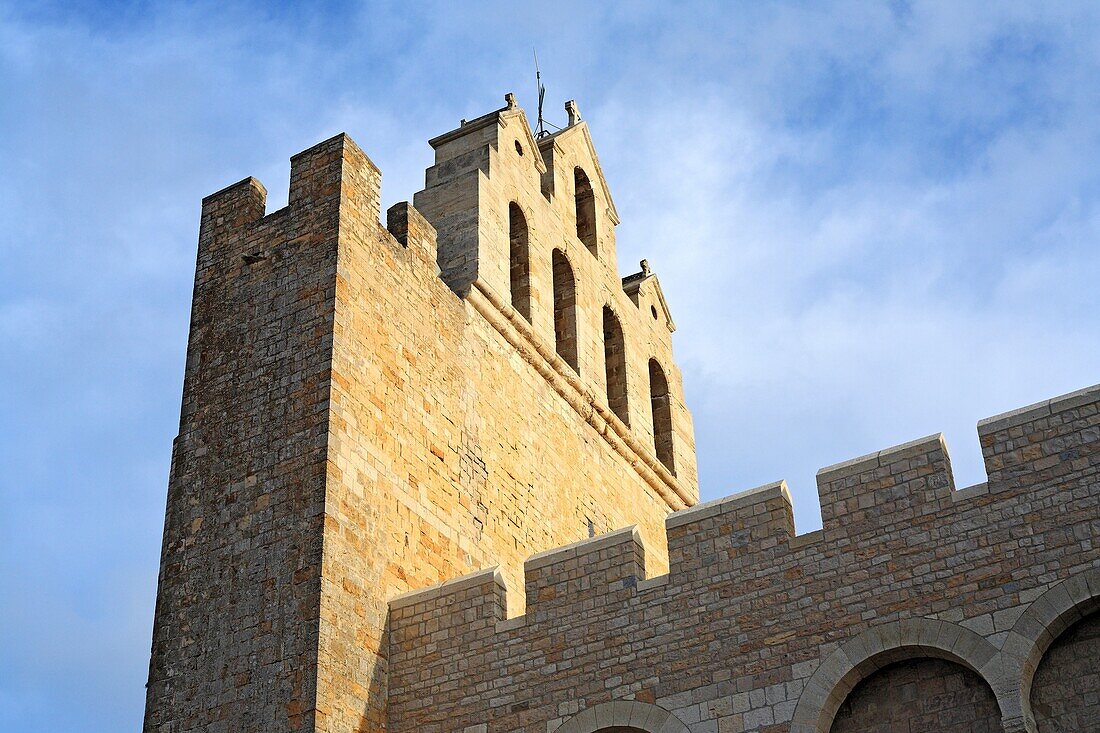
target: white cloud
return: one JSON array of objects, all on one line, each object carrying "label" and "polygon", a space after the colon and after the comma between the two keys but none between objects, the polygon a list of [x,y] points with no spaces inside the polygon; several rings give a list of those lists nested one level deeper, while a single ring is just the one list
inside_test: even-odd
[{"label": "white cloud", "polygon": [[[1073,75],[1085,78],[1098,65],[1094,47],[1056,27],[1053,42],[1013,13],[976,22],[920,8],[899,26],[873,17],[874,30],[852,47],[835,41],[859,30],[812,14],[786,23],[787,34],[758,34],[770,48],[766,60],[706,92],[657,84],[660,94],[642,109],[629,98],[611,101],[593,119],[606,168],[631,170],[615,187],[624,217],[618,248],[624,263],[647,255],[662,277],[680,327],[678,347],[696,414],[704,496],[715,496],[784,476],[792,480],[802,528],[813,527],[815,508],[813,473],[819,466],[935,431],[947,431],[961,484],[983,480],[974,424],[980,418],[1094,382],[1100,349],[1095,318],[1100,252],[1095,246],[1097,207],[1082,191],[1096,189],[1095,104],[1084,104],[1074,87],[1044,81],[1065,78],[1064,62],[1074,60]],[[850,85],[873,84],[867,117],[825,113],[818,125],[778,124],[773,113],[785,95],[802,104],[807,90],[797,81],[757,97],[732,95],[728,89],[760,89],[738,75],[782,80],[807,53],[827,65],[876,60],[874,67],[844,70]],[[989,50],[1005,35],[1023,49],[1059,42],[1055,63],[1038,60],[1025,82],[1045,86],[1040,95],[989,65],[1015,66]],[[953,140],[929,129],[907,138],[915,100],[939,110],[925,119],[952,126],[987,125],[980,138],[955,151]],[[1038,96],[1041,108],[1017,109]]]}]

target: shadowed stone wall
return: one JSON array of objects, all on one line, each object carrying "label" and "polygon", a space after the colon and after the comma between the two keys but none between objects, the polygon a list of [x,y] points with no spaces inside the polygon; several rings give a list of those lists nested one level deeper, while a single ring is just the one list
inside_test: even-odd
[{"label": "shadowed stone wall", "polygon": [[1100,615],[1095,613],[1064,632],[1048,650],[1039,667],[1032,687],[1031,702],[1039,733],[1068,733],[1080,731],[1100,731]]},{"label": "shadowed stone wall", "polygon": [[861,682],[850,694],[838,712],[830,733],[998,733],[1001,729],[1001,718],[994,693],[978,675],[957,664],[937,659],[922,659],[896,663],[881,670]]}]

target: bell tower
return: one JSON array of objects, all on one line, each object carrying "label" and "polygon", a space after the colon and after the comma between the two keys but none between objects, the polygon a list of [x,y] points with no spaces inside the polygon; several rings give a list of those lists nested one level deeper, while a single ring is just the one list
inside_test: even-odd
[{"label": "bell tower", "polygon": [[665,515],[697,502],[694,440],[669,337],[674,327],[656,277],[647,268],[624,279],[617,274],[614,233],[618,218],[587,128],[574,107],[570,127],[538,141],[512,99],[503,107],[430,141],[437,155],[414,204],[396,204],[379,223],[379,170],[350,138],[341,134],[293,157],[288,206],[266,213],[264,187],[251,177],[203,200],[180,429],[173,450],[147,698],[145,731],[381,731],[387,727],[388,600],[402,593],[498,564],[505,581],[522,586],[522,561],[533,553],[632,525],[663,553]]}]

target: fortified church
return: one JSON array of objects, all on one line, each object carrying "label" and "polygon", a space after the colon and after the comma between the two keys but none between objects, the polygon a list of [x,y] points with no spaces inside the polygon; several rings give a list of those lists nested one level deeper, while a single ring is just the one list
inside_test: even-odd
[{"label": "fortified church", "polygon": [[380,216],[380,171],[348,136],[340,134],[292,157],[288,206],[267,213],[263,184],[250,177],[203,199],[179,435],[174,439],[144,728],[148,732],[632,733],[1055,732],[1100,731],[1100,387],[1089,388],[978,422],[988,482],[957,488],[940,434],[819,470],[822,530],[796,536],[788,488],[782,481],[699,505],[693,429],[671,343],[674,322],[654,269],[619,277],[615,236],[618,214],[587,124],[571,102],[565,129],[537,138],[511,94],[503,107],[428,141],[436,153],[421,192]]}]

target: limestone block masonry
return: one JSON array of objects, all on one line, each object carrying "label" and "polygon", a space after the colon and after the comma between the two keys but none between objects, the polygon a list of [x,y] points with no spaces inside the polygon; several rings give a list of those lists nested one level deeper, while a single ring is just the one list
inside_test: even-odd
[{"label": "limestone block masonry", "polygon": [[379,224],[379,171],[349,137],[340,134],[292,158],[288,206],[266,214],[264,186],[250,178],[203,199],[180,429],[173,448],[144,728],[148,733],[321,731],[609,733],[800,733],[861,730],[1026,731],[1100,730],[1100,385],[984,421],[977,425],[989,482],[956,490],[943,437],[936,435],[824,469],[817,474],[824,529],[796,537],[789,494],[782,482],[699,505],[692,423],[671,349],[671,313],[649,264],[621,279],[615,253],[616,211],[586,124],[572,102],[566,129],[537,139],[510,94],[504,107],[430,141],[436,157],[414,202],[394,205]]}]

